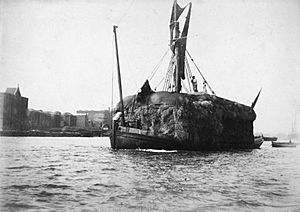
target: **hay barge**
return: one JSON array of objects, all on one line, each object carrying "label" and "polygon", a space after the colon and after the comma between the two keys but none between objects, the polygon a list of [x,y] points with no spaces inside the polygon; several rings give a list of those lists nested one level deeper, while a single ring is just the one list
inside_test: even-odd
[{"label": "hay barge", "polygon": [[[175,0],[172,11],[170,25],[170,31],[171,37],[170,44],[172,55],[167,74],[170,78],[166,78],[163,91],[154,92],[151,88],[147,79],[138,94],[126,97],[123,100],[116,30],[116,25],[114,29],[118,70],[120,101],[115,110],[115,115],[113,123],[113,129],[110,137],[112,149],[149,149],[182,150],[196,151],[209,150],[242,149],[248,149],[259,148],[264,139],[259,138],[255,139],[253,133],[253,125],[256,115],[253,109],[260,94],[258,94],[251,107],[219,97],[213,91],[204,77],[200,71],[200,73],[203,78],[203,85],[207,86],[211,92],[210,95],[205,89],[201,92],[197,92],[197,87],[193,84],[193,91],[185,93],[181,91],[183,80],[188,79],[193,83],[194,78],[187,69],[189,66],[185,57],[186,49],[186,41],[191,11],[191,2],[182,9]],[[187,16],[185,20],[185,24],[181,33],[179,31],[179,26],[178,19],[182,12],[188,7]]]}]

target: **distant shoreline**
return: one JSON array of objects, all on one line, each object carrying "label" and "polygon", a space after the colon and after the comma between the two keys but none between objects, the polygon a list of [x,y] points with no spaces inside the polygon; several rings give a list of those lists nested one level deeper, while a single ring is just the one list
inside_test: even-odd
[{"label": "distant shoreline", "polygon": [[93,131],[83,131],[79,132],[69,131],[56,131],[58,132],[44,131],[38,130],[22,131],[11,130],[9,131],[0,131],[0,136],[17,137],[105,137],[109,136],[109,132]]}]

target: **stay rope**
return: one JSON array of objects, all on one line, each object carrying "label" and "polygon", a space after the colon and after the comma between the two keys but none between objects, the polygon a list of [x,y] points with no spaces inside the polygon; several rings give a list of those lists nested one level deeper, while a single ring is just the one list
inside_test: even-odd
[{"label": "stay rope", "polygon": [[167,49],[162,57],[158,63],[154,68],[150,74],[147,78],[149,81],[153,78],[159,68],[162,63],[162,62],[167,54],[169,50],[170,49]]},{"label": "stay rope", "polygon": [[193,63],[203,79],[204,83],[206,83],[206,84],[211,92],[212,92],[213,95],[216,95],[215,92],[214,92],[205,78],[198,67],[194,61],[194,59],[193,59],[187,49],[186,51],[190,58]]}]

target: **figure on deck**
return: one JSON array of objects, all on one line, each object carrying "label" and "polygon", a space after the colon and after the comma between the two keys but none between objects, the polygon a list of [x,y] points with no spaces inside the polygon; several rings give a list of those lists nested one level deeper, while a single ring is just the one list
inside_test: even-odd
[{"label": "figure on deck", "polygon": [[203,83],[203,92],[206,93],[207,93],[206,82],[205,80]]},{"label": "figure on deck", "polygon": [[191,81],[193,87],[193,91],[196,92],[198,92],[197,85],[197,81],[195,77],[196,76],[192,76]]}]

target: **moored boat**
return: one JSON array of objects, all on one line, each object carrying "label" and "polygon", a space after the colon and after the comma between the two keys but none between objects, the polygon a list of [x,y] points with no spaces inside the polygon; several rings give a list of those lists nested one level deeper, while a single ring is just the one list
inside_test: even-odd
[{"label": "moored boat", "polygon": [[284,141],[280,142],[276,141],[272,141],[272,147],[295,147],[298,145],[290,140],[289,141],[283,142]]},{"label": "moored boat", "polygon": [[266,141],[277,141],[278,138],[274,136],[263,136],[265,142]]}]

